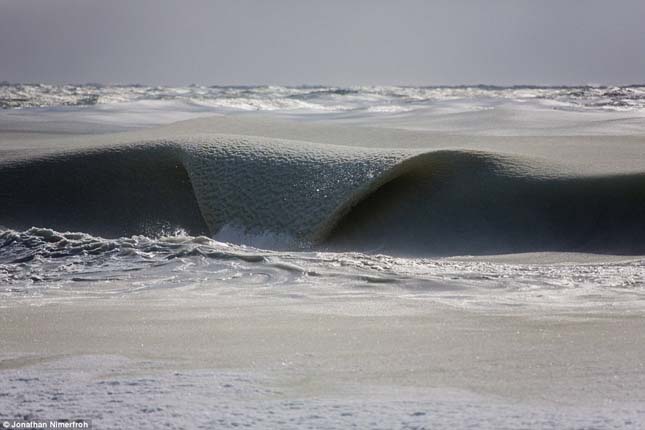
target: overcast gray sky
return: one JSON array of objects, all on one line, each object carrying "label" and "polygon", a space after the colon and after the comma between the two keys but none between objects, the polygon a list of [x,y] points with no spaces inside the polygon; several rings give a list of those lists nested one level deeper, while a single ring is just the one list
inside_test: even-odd
[{"label": "overcast gray sky", "polygon": [[435,85],[440,84],[510,84],[645,83],[645,0],[491,0],[471,1],[391,0],[209,0],[0,0],[0,80],[15,82],[85,82],[173,84],[330,84],[334,85],[379,84]]}]

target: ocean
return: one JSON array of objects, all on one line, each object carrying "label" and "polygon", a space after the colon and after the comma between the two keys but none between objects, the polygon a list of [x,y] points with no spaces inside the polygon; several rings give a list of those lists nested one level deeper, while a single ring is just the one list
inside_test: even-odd
[{"label": "ocean", "polygon": [[200,428],[227,427],[337,428],[355,424],[362,428],[443,428],[472,425],[481,428],[638,428],[645,420],[642,334],[645,306],[645,86],[607,87],[467,86],[445,87],[206,86],[162,87],[139,85],[60,85],[0,83],[0,310],[4,327],[0,381],[14,392],[0,398],[0,417],[85,417],[106,428],[182,428],[189,422]]}]

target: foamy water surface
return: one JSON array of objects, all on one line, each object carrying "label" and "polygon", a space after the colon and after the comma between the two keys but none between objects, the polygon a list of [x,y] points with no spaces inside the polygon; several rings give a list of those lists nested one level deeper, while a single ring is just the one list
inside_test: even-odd
[{"label": "foamy water surface", "polygon": [[[19,301],[55,302],[95,297],[119,297],[153,292],[157,289],[175,289],[189,295],[238,294],[289,298],[394,296],[411,300],[424,300],[486,311],[512,311],[546,306],[565,309],[641,310],[645,302],[645,259],[632,257],[616,257],[604,262],[599,257],[571,254],[546,254],[492,259],[472,258],[403,258],[374,253],[339,253],[320,251],[274,251],[221,242],[205,237],[191,237],[180,233],[154,238],[139,236],[116,239],[104,239],[81,233],[61,233],[47,229],[33,228],[22,232],[7,230],[0,233],[0,291],[5,305]],[[521,260],[545,261],[532,264]]]}]

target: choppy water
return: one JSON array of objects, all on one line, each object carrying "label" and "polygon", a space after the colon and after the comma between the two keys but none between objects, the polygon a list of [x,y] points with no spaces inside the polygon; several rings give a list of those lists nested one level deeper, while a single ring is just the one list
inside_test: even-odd
[{"label": "choppy water", "polygon": [[[49,229],[33,228],[22,232],[7,230],[0,232],[0,295],[6,303],[37,299],[41,301],[72,300],[85,297],[109,297],[143,293],[160,289],[176,289],[191,294],[238,294],[289,298],[322,297],[394,296],[414,300],[427,300],[475,310],[521,310],[544,306],[566,308],[603,309],[641,309],[645,303],[645,259],[627,257],[606,262],[591,261],[580,263],[580,256],[568,262],[542,264],[538,263],[491,261],[463,258],[399,258],[380,254],[272,251],[220,242],[206,237],[191,237],[180,232],[155,238],[140,236],[106,239],[80,233],[61,233]],[[576,256],[551,255],[551,260],[565,260]]]},{"label": "choppy water", "polygon": [[275,111],[310,113],[339,113],[358,112],[392,114],[439,106],[443,103],[465,102],[473,110],[490,108],[496,104],[511,102],[516,103],[531,103],[558,110],[609,111],[639,111],[645,109],[645,86],[639,85],[617,87],[595,86],[557,87],[523,86],[503,87],[482,85],[476,86],[437,86],[425,87],[369,86],[341,87],[313,86],[286,87],[278,86],[209,86],[193,85],[185,87],[172,87],[137,85],[110,85],[88,84],[77,85],[21,84],[1,83],[0,88],[0,109],[39,107],[70,106],[84,106],[141,101],[180,101],[215,110],[228,111]]}]

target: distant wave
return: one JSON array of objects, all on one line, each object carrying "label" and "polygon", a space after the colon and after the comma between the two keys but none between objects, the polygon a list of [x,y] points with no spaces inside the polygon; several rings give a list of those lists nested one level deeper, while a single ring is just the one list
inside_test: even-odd
[{"label": "distant wave", "polygon": [[237,237],[290,237],[289,247],[340,250],[372,250],[404,254],[445,255],[548,251],[579,251],[624,254],[642,254],[645,250],[645,173],[596,176],[578,176],[546,166],[534,160],[489,152],[454,150],[428,151],[371,149],[317,144],[299,141],[211,134],[59,152],[55,155],[0,163],[0,225],[22,231],[36,225],[63,231],[81,231],[107,237],[157,233],[180,228],[192,235],[238,232]]},{"label": "distant wave", "polygon": [[177,101],[199,105],[222,111],[277,111],[303,113],[338,113],[352,111],[387,112],[403,112],[437,106],[445,102],[463,101],[474,106],[508,102],[531,103],[540,103],[551,109],[569,110],[636,111],[645,109],[645,86],[639,85],[610,87],[596,86],[554,87],[528,86],[515,86],[507,87],[483,85],[473,86],[433,86],[427,87],[371,86],[339,87],[311,86],[288,87],[278,86],[205,86],[171,87],[136,85],[107,85],[91,84],[75,85],[23,84],[0,83],[0,108],[5,109],[38,107],[79,106],[146,101]]}]

